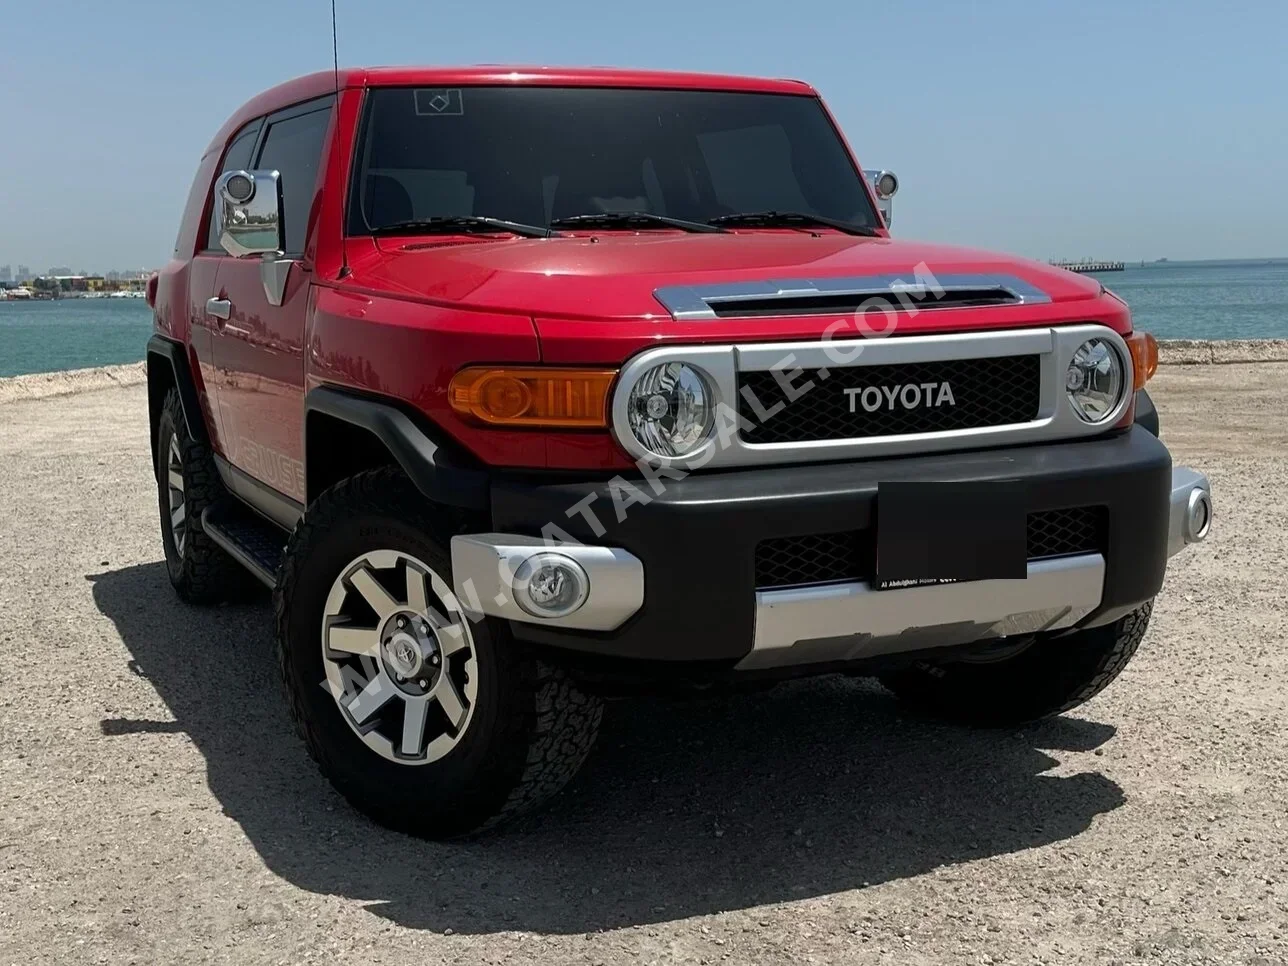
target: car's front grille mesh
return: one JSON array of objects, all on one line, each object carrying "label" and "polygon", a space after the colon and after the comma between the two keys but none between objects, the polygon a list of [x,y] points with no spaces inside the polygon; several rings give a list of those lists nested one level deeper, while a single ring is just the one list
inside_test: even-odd
[{"label": "car's front grille mesh", "polygon": [[[1038,416],[1041,387],[1041,359],[1037,354],[991,358],[812,369],[789,381],[773,371],[752,371],[739,374],[739,411],[744,420],[740,435],[746,443],[761,444],[851,439],[1004,426],[1031,421]],[[793,393],[809,380],[814,386],[790,402],[780,381],[789,382]]]},{"label": "car's front grille mesh", "polygon": [[756,549],[756,583],[758,589],[829,582],[863,580],[875,572],[872,535],[872,529],[778,538],[762,541]]},{"label": "car's front grille mesh", "polygon": [[1102,505],[1055,510],[1029,514],[1027,522],[1027,543],[1029,559],[1040,559],[1080,553],[1105,552],[1107,540],[1107,511]]},{"label": "car's front grille mesh", "polygon": [[[871,581],[875,575],[875,530],[866,529],[766,539],[756,549],[755,569],[757,590],[844,581]],[[1035,512],[1028,515],[1027,524],[1028,559],[1033,560],[1083,553],[1105,553],[1107,540],[1107,518],[1105,506],[1093,506]]]}]

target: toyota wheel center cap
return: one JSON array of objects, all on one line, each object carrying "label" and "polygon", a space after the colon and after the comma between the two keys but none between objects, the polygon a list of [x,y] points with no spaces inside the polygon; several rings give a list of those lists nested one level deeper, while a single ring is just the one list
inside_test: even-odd
[{"label": "toyota wheel center cap", "polygon": [[419,643],[409,634],[399,632],[392,637],[384,644],[384,655],[389,666],[399,674],[407,678],[413,677],[421,671],[424,661]]}]

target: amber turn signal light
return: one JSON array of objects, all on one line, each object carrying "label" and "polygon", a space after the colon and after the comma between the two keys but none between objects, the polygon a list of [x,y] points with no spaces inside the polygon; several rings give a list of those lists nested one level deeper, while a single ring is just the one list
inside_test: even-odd
[{"label": "amber turn signal light", "polygon": [[473,367],[459,371],[451,381],[448,392],[451,408],[463,416],[488,425],[518,428],[553,428],[576,429],[603,428],[607,427],[607,401],[610,387],[617,374],[617,370]]},{"label": "amber turn signal light", "polygon": [[1143,388],[1156,372],[1158,364],[1158,341],[1148,332],[1139,331],[1125,337],[1131,355],[1133,366],[1133,385],[1136,390]]}]

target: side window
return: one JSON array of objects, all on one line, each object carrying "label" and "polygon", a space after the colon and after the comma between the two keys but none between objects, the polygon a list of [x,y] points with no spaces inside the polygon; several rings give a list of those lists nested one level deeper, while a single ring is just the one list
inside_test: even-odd
[{"label": "side window", "polygon": [[278,170],[281,176],[286,242],[286,251],[291,253],[303,252],[310,206],[313,200],[322,150],[329,124],[331,109],[327,107],[270,123],[256,166],[260,170]]},{"label": "side window", "polygon": [[[236,134],[231,142],[221,167],[216,177],[231,170],[248,169],[251,163],[251,157],[259,131],[261,123],[258,119],[247,124]],[[207,250],[220,250],[212,204],[212,212],[208,229]]]}]

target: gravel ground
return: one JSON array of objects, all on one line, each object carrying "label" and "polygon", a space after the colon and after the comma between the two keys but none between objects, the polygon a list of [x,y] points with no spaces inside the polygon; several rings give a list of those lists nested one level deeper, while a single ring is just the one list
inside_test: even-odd
[{"label": "gravel ground", "polygon": [[1175,560],[1144,646],[1115,687],[1071,715],[1014,733],[975,733],[904,718],[889,698],[868,683],[824,678],[752,696],[686,703],[643,701],[612,705],[597,750],[581,778],[546,814],[507,834],[468,844],[426,844],[379,830],[347,807],[315,772],[287,724],[271,660],[269,614],[265,602],[202,611],[178,604],[165,582],[147,454],[145,398],[142,386],[0,405],[0,641],[10,662],[0,712],[0,964],[169,962],[556,963],[1281,963],[1288,959],[1288,786],[1284,647],[1288,644],[1284,477],[1288,454],[1288,364],[1168,367],[1155,384],[1166,436],[1177,457],[1209,472],[1219,506],[1215,538]]}]

